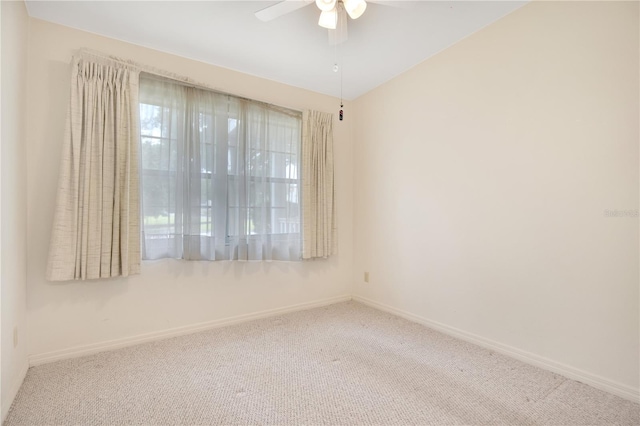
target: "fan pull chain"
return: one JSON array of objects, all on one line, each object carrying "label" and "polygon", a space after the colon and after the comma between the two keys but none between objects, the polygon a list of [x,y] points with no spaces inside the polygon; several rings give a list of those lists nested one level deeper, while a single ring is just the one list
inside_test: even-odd
[{"label": "fan pull chain", "polygon": [[[344,117],[343,106],[343,66],[341,66],[340,69],[340,101],[339,120],[342,121]],[[337,44],[336,46],[336,53],[337,51]],[[343,65],[342,62],[341,65]]]},{"label": "fan pull chain", "polygon": [[339,119],[341,121],[343,121],[343,109],[342,88],[342,84],[343,76],[342,69],[338,67],[337,59],[334,65],[334,72],[336,72],[340,71],[340,102]]}]

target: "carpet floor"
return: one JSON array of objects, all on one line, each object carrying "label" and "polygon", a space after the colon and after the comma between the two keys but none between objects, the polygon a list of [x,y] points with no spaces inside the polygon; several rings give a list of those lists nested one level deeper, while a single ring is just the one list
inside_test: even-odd
[{"label": "carpet floor", "polygon": [[640,424],[640,405],[463,341],[442,334],[425,327],[354,302],[346,302],[321,308],[274,317],[156,342],[30,368],[4,425],[179,425],[240,424],[368,424],[391,425],[429,424],[524,425],[544,424],[567,425]]}]

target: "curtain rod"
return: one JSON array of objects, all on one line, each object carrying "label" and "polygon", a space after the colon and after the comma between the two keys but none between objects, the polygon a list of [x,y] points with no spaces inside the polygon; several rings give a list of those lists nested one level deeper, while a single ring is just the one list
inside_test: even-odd
[{"label": "curtain rod", "polygon": [[176,81],[187,86],[198,89],[214,92],[218,94],[230,96],[243,100],[258,103],[284,112],[301,114],[301,110],[282,106],[229,93],[218,89],[207,84],[198,82],[188,77],[173,73],[135,62],[131,60],[121,58],[86,48],[81,48],[76,56],[81,57],[91,56],[100,59],[118,63],[142,72],[166,79]]},{"label": "curtain rod", "polygon": [[192,83],[154,74],[142,70],[139,72],[148,74],[147,78],[163,82],[190,88],[237,99],[241,101],[250,102],[261,106],[268,109],[277,111],[279,113],[287,115],[291,117],[297,118],[301,117],[302,112],[297,110],[268,103],[261,101],[219,91],[211,88],[192,84]]}]

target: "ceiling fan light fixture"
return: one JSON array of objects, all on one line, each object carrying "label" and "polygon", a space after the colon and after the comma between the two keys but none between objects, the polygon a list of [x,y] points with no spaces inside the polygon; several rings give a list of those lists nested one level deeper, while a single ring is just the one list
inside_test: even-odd
[{"label": "ceiling fan light fixture", "polygon": [[337,0],[316,0],[316,4],[319,9],[324,13],[324,12],[328,12],[334,9],[336,5]]},{"label": "ceiling fan light fixture", "polygon": [[324,28],[331,29],[336,29],[337,25],[338,16],[336,8],[334,8],[328,11],[322,11],[318,23],[318,25]]},{"label": "ceiling fan light fixture", "polygon": [[[347,12],[351,18],[355,20],[361,16],[364,12],[366,10],[367,4],[365,0],[343,0],[344,6]],[[318,0],[316,1],[322,1]]]}]

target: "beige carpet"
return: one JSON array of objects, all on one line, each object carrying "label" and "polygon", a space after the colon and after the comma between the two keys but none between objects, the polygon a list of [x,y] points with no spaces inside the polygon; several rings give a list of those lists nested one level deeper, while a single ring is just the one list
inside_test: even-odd
[{"label": "beige carpet", "polygon": [[4,425],[62,425],[285,424],[518,424],[619,424],[640,425],[640,405],[473,345],[446,336],[422,326],[353,302],[348,302],[95,355],[31,368]]}]

